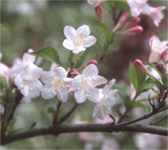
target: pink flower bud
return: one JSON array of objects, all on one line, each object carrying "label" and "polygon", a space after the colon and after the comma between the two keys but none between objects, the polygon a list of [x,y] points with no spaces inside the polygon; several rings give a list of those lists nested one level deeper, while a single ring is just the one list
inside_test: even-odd
[{"label": "pink flower bud", "polygon": [[135,60],[134,60],[133,64],[140,70],[144,72],[148,72],[147,71],[145,64],[141,61],[143,60],[137,59]]},{"label": "pink flower bud", "polygon": [[127,23],[126,27],[129,28],[131,28],[138,25],[140,22],[141,21],[140,17],[134,17]]},{"label": "pink flower bud", "polygon": [[135,26],[127,30],[126,33],[130,33],[128,34],[133,33],[139,33],[143,32],[143,30],[142,26],[136,25],[138,26]]},{"label": "pink flower bud", "polygon": [[126,11],[122,13],[117,24],[114,28],[113,30],[114,32],[123,27],[127,21],[129,16],[129,13]]},{"label": "pink flower bud", "polygon": [[119,20],[119,24],[123,25],[127,20],[129,16],[129,14],[126,10],[125,12],[123,12]]},{"label": "pink flower bud", "polygon": [[95,7],[95,11],[98,18],[101,19],[103,11],[103,9],[101,5],[99,5]]},{"label": "pink flower bud", "polygon": [[96,59],[91,59],[90,61],[89,59],[88,65],[91,64],[97,65],[98,63]]},{"label": "pink flower bud", "polygon": [[166,62],[167,60],[168,62],[168,50],[165,50],[165,51],[161,53],[161,59]]},{"label": "pink flower bud", "polygon": [[68,77],[70,77],[74,78],[76,76],[80,74],[78,70],[74,68],[72,68],[68,73]]},{"label": "pink flower bud", "polygon": [[165,68],[163,64],[157,64],[156,67],[160,72],[165,72]]}]

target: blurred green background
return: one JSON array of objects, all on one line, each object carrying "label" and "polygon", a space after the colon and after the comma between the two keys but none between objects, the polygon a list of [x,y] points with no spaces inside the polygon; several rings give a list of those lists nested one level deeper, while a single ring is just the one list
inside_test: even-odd
[{"label": "blurred green background", "polygon": [[[90,58],[98,59],[105,50],[106,45],[108,42],[108,32],[112,31],[117,19],[122,11],[128,9],[128,6],[124,3],[120,1],[109,1],[104,4],[105,12],[105,16],[103,16],[103,23],[99,22],[95,14],[93,7],[87,4],[85,0],[0,0],[0,50],[3,54],[3,61],[9,65],[12,65],[12,63],[17,56],[21,56],[29,48],[36,50],[47,47],[53,47],[58,51],[61,62],[65,67],[69,67],[69,59],[72,54],[61,45],[64,39],[63,29],[65,25],[70,25],[76,27],[85,24],[89,25],[93,35],[95,35],[97,39],[97,44],[87,50],[87,55],[84,62],[86,64]],[[148,48],[146,45],[146,39],[153,33],[159,33],[162,37],[166,37],[167,21],[167,9],[165,13],[166,16],[159,29],[156,29],[148,18],[142,16],[142,25],[144,28],[144,33],[132,36],[117,37],[114,42],[110,47],[109,55],[103,62],[99,63],[100,73],[109,79],[113,78],[117,78],[120,82],[127,81],[127,73],[126,71],[130,61],[137,57],[139,58],[146,59],[149,52]],[[58,138],[49,136],[34,138],[27,140],[19,141],[0,148],[0,150],[17,149],[45,149],[43,150],[52,149],[85,149],[90,150],[90,148],[107,150],[114,149],[114,150],[121,149],[134,149],[138,147],[136,135],[130,134],[112,134],[103,135],[103,140],[89,141],[79,138],[79,134],[60,135]],[[52,115],[50,109],[56,105],[55,100],[47,101],[36,100],[29,104],[22,104],[18,109],[15,116],[17,116],[13,122],[13,126],[10,132],[13,133],[20,132],[34,128],[47,127],[51,124]],[[92,110],[93,108],[92,103],[88,102],[80,106],[75,114],[77,114],[83,119],[81,120],[92,121]],[[154,149],[164,149],[166,144],[166,139],[162,137],[153,138],[153,144],[156,141],[161,141]],[[111,148],[103,149],[103,145],[108,140],[112,143]],[[69,108],[75,102],[71,102],[64,104],[64,108]],[[167,1],[155,1],[154,5],[160,5],[160,3],[167,4]],[[150,144],[150,141],[148,150],[153,149]],[[99,138],[98,133],[93,136]]]}]

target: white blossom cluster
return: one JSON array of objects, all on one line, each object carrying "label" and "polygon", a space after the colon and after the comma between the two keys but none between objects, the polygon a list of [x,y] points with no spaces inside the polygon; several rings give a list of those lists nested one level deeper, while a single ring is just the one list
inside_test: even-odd
[{"label": "white blossom cluster", "polygon": [[[0,63],[0,76],[4,77],[7,82],[12,82],[18,89],[23,96],[23,101],[27,103],[27,102],[31,102],[33,98],[41,97],[44,99],[52,99],[56,97],[62,102],[66,103],[71,95],[73,95],[77,103],[83,103],[87,100],[92,101],[95,105],[93,116],[100,116],[100,118],[107,117],[108,113],[109,115],[112,107],[120,98],[117,90],[113,88],[116,80],[112,80],[108,82],[106,78],[100,75],[98,68],[95,64],[91,64],[87,65],[84,69],[80,70],[78,74],[74,77],[69,76],[70,69],[66,69],[58,64],[53,63],[49,70],[45,70],[36,64],[36,56],[30,50],[26,53],[24,53],[23,57],[16,59],[12,67],[9,67],[2,63]],[[88,48],[92,46],[96,43],[96,37],[92,35],[90,29],[88,25],[83,25],[75,29],[74,27],[67,25],[64,30],[65,39],[62,44],[65,48],[73,52],[73,54],[77,54],[84,51]],[[168,41],[161,42],[157,36],[152,36],[149,41],[149,43],[151,50],[149,61],[151,63],[158,63],[162,64],[168,75]],[[150,16],[154,20],[154,24],[158,26],[163,16],[161,11],[165,7],[152,7],[147,4],[147,0],[127,0],[129,7],[130,5],[131,12],[133,16],[138,16],[141,14],[145,14]],[[161,81],[161,77],[159,73],[153,68],[149,68],[140,64],[142,68],[151,76]],[[95,4],[96,6],[105,0],[88,0],[89,4]],[[3,113],[2,105],[0,105],[0,113]],[[0,59],[2,54],[0,52]]]},{"label": "white blossom cluster", "polygon": [[[95,64],[89,64],[74,77],[69,77],[68,73],[71,69],[66,69],[61,66],[57,64],[52,64],[49,70],[45,70],[37,65],[35,62],[37,57],[31,52],[34,50],[28,50],[28,52],[24,53],[22,58],[17,58],[14,62],[13,66],[10,68],[0,62],[0,75],[5,77],[6,80],[12,82],[17,88],[23,96],[23,101],[27,103],[31,102],[33,98],[41,97],[44,99],[52,99],[56,97],[62,102],[64,103],[68,101],[70,95],[74,95],[76,103],[83,103],[88,99],[96,104],[95,109],[95,113],[101,113],[101,116],[107,115],[109,113],[114,100],[117,98],[117,91],[112,89],[114,82],[113,80],[106,84],[108,82],[106,78],[100,75],[98,68]],[[66,38],[63,42],[63,46],[71,51],[75,54],[85,50],[96,42],[96,38],[90,35],[90,29],[88,25],[83,25],[76,30],[70,26],[65,26],[64,33]],[[105,86],[101,88],[99,87],[105,85]]]}]

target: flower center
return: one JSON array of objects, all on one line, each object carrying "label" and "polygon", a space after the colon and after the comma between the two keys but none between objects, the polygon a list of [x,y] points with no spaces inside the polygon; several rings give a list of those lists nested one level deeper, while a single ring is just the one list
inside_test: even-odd
[{"label": "flower center", "polygon": [[78,36],[75,41],[75,45],[78,46],[79,46],[83,45],[84,41],[84,37],[82,35],[78,35]]},{"label": "flower center", "polygon": [[64,86],[64,81],[61,79],[57,77],[54,77],[53,83],[52,83],[56,91]]}]

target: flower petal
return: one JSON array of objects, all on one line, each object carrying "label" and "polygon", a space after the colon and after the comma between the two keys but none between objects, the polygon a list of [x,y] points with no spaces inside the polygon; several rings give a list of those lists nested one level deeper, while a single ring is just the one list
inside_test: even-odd
[{"label": "flower petal", "polygon": [[56,96],[56,94],[53,89],[47,86],[46,86],[42,88],[41,92],[41,96],[45,99],[50,99]]},{"label": "flower petal", "polygon": [[96,43],[96,39],[95,36],[87,36],[89,37],[85,38],[84,45],[84,47],[90,47]]},{"label": "flower petal", "polygon": [[95,76],[97,77],[93,78],[91,82],[92,82],[92,84],[94,87],[99,86],[103,84],[107,83],[107,79],[106,79],[103,77],[98,75],[99,76]]},{"label": "flower petal", "polygon": [[64,34],[66,38],[73,41],[74,39],[77,35],[77,33],[74,27],[70,26],[65,26],[64,29]]},{"label": "flower petal", "polygon": [[90,29],[88,25],[83,25],[81,26],[77,29],[77,33],[84,36],[89,36],[90,32]]},{"label": "flower petal", "polygon": [[67,71],[62,67],[56,67],[54,70],[55,75],[62,79],[66,78],[67,74]]},{"label": "flower petal", "polygon": [[24,64],[34,63],[35,60],[35,56],[28,53],[25,53],[23,56],[23,64],[26,63]]},{"label": "flower petal", "polygon": [[68,39],[66,39],[63,41],[63,45],[66,49],[73,50],[74,49],[74,45],[72,41]]},{"label": "flower petal", "polygon": [[82,102],[86,101],[86,95],[84,91],[80,90],[78,92],[77,90],[74,94],[75,98],[77,103],[84,103]]},{"label": "flower petal", "polygon": [[67,102],[68,98],[68,90],[66,88],[62,88],[64,89],[59,89],[61,90],[57,91],[57,95],[60,101],[65,102],[63,103]]},{"label": "flower petal", "polygon": [[84,75],[89,77],[98,75],[99,72],[97,66],[93,64],[91,64],[87,66],[83,71],[83,73]]}]

